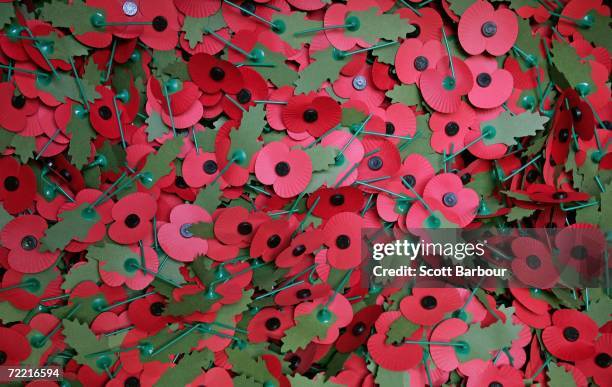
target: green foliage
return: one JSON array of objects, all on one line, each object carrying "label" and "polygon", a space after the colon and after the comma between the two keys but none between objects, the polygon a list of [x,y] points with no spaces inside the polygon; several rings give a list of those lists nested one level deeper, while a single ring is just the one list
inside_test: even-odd
[{"label": "green foliage", "polygon": [[494,130],[494,136],[486,137],[482,140],[486,145],[503,144],[510,146],[516,144],[516,138],[534,135],[536,132],[544,129],[543,124],[547,122],[549,118],[533,112],[526,112],[519,115],[512,115],[508,112],[504,111],[495,119],[483,122],[481,126],[483,133],[491,126]]}]

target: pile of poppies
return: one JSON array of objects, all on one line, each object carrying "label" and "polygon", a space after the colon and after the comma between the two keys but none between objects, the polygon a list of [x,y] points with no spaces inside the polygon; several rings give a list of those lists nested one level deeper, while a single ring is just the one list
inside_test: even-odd
[{"label": "pile of poppies", "polygon": [[[607,251],[599,275],[608,279],[607,237],[612,221],[612,184],[610,70],[610,8],[599,0],[163,0],[0,1],[0,270],[0,366],[61,366],[65,385],[110,386],[195,385],[218,386],[374,386],[465,385],[469,386],[610,385],[612,345],[609,287],[573,289],[546,280],[546,267],[532,257],[561,252],[567,265],[580,266],[597,251]],[[518,236],[521,229],[546,228],[559,230],[552,240],[524,237],[512,249],[511,266],[523,272],[509,288],[424,288],[367,286],[369,273],[363,270],[362,229],[381,229],[398,234],[421,229],[493,227]],[[31,381],[32,385],[60,385],[59,381]]]}]

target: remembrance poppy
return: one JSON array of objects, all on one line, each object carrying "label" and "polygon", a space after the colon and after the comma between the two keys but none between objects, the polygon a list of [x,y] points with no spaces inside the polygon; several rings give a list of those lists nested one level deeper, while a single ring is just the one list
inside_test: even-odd
[{"label": "remembrance poppy", "polygon": [[497,61],[493,58],[478,55],[467,58],[465,64],[470,68],[475,80],[471,90],[468,94],[468,98],[473,105],[482,109],[489,109],[497,107],[503,104],[510,96],[513,90],[513,78],[510,72],[506,70],[498,68]]},{"label": "remembrance poppy", "polygon": [[432,326],[441,321],[446,314],[458,309],[464,304],[456,289],[448,288],[443,288],[439,289],[433,288],[414,288],[411,296],[405,297],[400,304],[400,310],[405,318],[417,324],[425,326]]},{"label": "remembrance poppy", "polygon": [[239,70],[231,63],[217,58],[211,55],[204,53],[200,53],[191,57],[188,63],[188,70],[192,80],[197,84],[204,93],[210,94],[214,94],[221,91],[226,93],[233,94],[238,93],[243,85],[243,79]]},{"label": "remembrance poppy", "polygon": [[404,84],[409,84],[418,83],[421,75],[425,70],[434,68],[438,62],[445,54],[443,45],[437,40],[429,40],[424,43],[418,39],[406,39],[400,46],[396,54],[395,65],[397,76]]},{"label": "remembrance poppy", "polygon": [[135,192],[124,197],[113,206],[112,215],[114,222],[110,226],[108,230],[108,235],[116,242],[122,244],[132,244],[142,240],[151,235],[152,231],[152,227],[151,220],[155,214],[157,209],[157,204],[153,197],[149,194],[140,192]]},{"label": "remembrance poppy", "polygon": [[457,111],[461,103],[461,97],[469,92],[473,86],[473,77],[471,71],[463,61],[456,57],[452,57],[455,73],[454,77],[450,68],[449,57],[444,56],[436,63],[435,68],[431,68],[424,70],[419,79],[419,85],[423,98],[427,104],[437,111],[443,113],[451,113]]},{"label": "remembrance poppy", "polygon": [[293,96],[288,101],[287,105],[282,109],[281,116],[283,124],[289,131],[299,133],[306,132],[315,137],[319,137],[331,129],[337,126],[340,122],[342,111],[339,104],[331,98],[326,96],[320,96],[313,93],[309,94]]},{"label": "remembrance poppy", "polygon": [[295,196],[304,190],[310,181],[312,174],[312,163],[307,153],[300,149],[290,149],[288,145],[280,142],[272,142],[265,146],[258,154],[255,163],[255,174],[258,180],[267,185],[273,185],[274,191],[281,197],[286,198]]},{"label": "remembrance poppy", "polygon": [[9,213],[14,215],[24,211],[32,205],[36,194],[36,178],[33,171],[29,166],[20,164],[18,161],[11,157],[2,157],[0,160],[0,198],[3,202],[4,209]]},{"label": "remembrance poppy", "polygon": [[548,351],[554,356],[562,360],[577,361],[585,359],[592,355],[595,351],[594,341],[598,334],[598,326],[590,317],[576,310],[570,309],[562,309],[554,312],[552,316],[552,325],[544,329],[542,333],[542,340]]},{"label": "remembrance poppy", "polygon": [[476,1],[462,14],[458,26],[458,37],[461,45],[469,55],[478,55],[485,51],[492,55],[498,56],[504,54],[509,51],[516,41],[518,34],[518,23],[516,15],[510,10],[505,8],[494,9],[493,5],[485,1]]},{"label": "remembrance poppy", "polygon": [[199,255],[205,255],[208,249],[208,242],[204,239],[194,236],[189,230],[192,224],[200,222],[211,222],[212,220],[209,214],[200,206],[189,204],[182,204],[173,208],[170,214],[170,222],[163,225],[159,228],[158,236],[160,245],[165,252],[171,257],[182,262],[191,262]]}]

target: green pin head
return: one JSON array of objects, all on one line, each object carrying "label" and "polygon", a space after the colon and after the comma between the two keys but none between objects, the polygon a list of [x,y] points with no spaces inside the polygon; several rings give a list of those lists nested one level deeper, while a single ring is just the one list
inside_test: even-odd
[{"label": "green pin head", "polygon": [[96,12],[91,15],[90,20],[91,25],[96,28],[101,28],[105,26],[106,24],[106,19],[105,15],[101,12]]}]

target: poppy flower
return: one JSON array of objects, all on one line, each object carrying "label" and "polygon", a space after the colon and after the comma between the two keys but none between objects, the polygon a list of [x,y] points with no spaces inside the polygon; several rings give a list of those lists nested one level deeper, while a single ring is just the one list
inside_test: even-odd
[{"label": "poppy flower", "polygon": [[270,219],[260,225],[254,235],[250,248],[250,255],[253,257],[261,257],[264,261],[268,262],[276,258],[276,256],[290,244],[291,240],[291,235],[295,229],[296,225],[291,222],[284,219]]},{"label": "poppy flower", "polygon": [[145,2],[139,3],[139,10],[144,20],[151,21],[151,25],[143,25],[143,31],[139,37],[142,42],[151,48],[157,50],[170,50],[176,48],[178,41],[178,34],[180,27],[178,20],[178,12],[172,1],[156,4]]},{"label": "poppy flower", "polygon": [[576,367],[587,377],[592,377],[597,384],[603,386],[610,381],[612,369],[610,368],[612,356],[612,334],[604,334],[599,336],[595,342],[595,351],[589,357],[575,362]]},{"label": "poppy flower", "polygon": [[152,227],[151,220],[155,214],[157,209],[157,204],[151,195],[145,193],[137,192],[124,197],[113,206],[112,215],[115,222],[109,227],[108,234],[115,242],[123,244],[132,244],[142,240],[152,233]]},{"label": "poppy flower", "polygon": [[189,230],[192,224],[200,222],[211,222],[212,220],[209,214],[200,206],[188,204],[182,204],[173,208],[170,214],[170,222],[163,225],[159,228],[158,236],[160,245],[165,252],[171,257],[182,262],[191,262],[199,255],[205,255],[208,249],[208,244],[206,240],[193,235]]},{"label": "poppy flower", "polygon": [[250,106],[255,106],[255,100],[265,100],[268,95],[268,88],[266,80],[256,71],[248,67],[241,67],[237,69],[241,74],[243,82],[242,86],[238,92],[229,96],[235,101],[232,101],[226,97],[222,99],[223,109],[226,114],[231,118],[236,119],[240,119],[244,111],[235,104],[236,101],[243,109],[248,110]]},{"label": "poppy flower", "polygon": [[449,58],[444,56],[436,63],[435,68],[431,68],[423,71],[419,79],[419,85],[423,98],[427,104],[437,111],[443,113],[451,113],[457,111],[461,103],[461,96],[465,95],[472,89],[473,83],[473,77],[471,71],[463,61],[456,57],[452,57],[455,75],[451,73]]},{"label": "poppy flower", "polygon": [[415,27],[414,31],[408,33],[407,37],[412,38],[416,38],[420,40],[424,43],[431,41],[440,41],[442,38],[442,34],[443,20],[437,10],[431,7],[418,8],[418,12],[408,8],[399,8],[396,12],[403,19],[407,19],[411,25]]},{"label": "poppy flower", "polygon": [[327,258],[331,266],[337,269],[345,270],[357,267],[361,261],[361,230],[362,218],[355,213],[344,212],[335,215],[328,220],[323,229],[325,236],[324,243],[330,248],[327,252]]},{"label": "poppy flower", "polygon": [[337,350],[341,353],[349,353],[355,350],[360,346],[367,341],[371,329],[379,316],[383,311],[381,307],[377,305],[370,305],[362,309],[353,316],[353,319],[349,325],[347,325],[345,332],[341,334],[335,344]]},{"label": "poppy flower", "polygon": [[215,213],[214,230],[215,237],[222,243],[230,245],[236,245],[239,247],[246,247],[248,246],[260,224],[269,219],[264,215],[262,216],[256,213],[251,213],[246,209],[242,207],[230,207],[219,210]]},{"label": "poppy flower", "polygon": [[47,229],[47,223],[42,217],[35,215],[23,215],[13,219],[5,225],[0,234],[0,240],[3,246],[9,249],[8,262],[11,268],[22,273],[37,273],[45,270],[52,266],[56,262],[59,251],[53,251],[40,252],[41,239],[44,235]]},{"label": "poppy flower", "polygon": [[258,154],[255,163],[255,174],[258,180],[267,185],[272,185],[277,195],[284,198],[295,196],[304,190],[307,186],[312,176],[312,163],[307,153],[300,149],[290,149],[288,145],[280,142],[272,142],[265,146]]},{"label": "poppy flower", "polygon": [[271,339],[279,340],[285,335],[285,331],[294,325],[291,307],[279,310],[275,308],[265,308],[260,310],[250,321],[247,329],[249,341],[255,343],[265,342]]},{"label": "poppy flower", "polygon": [[[330,344],[336,341],[339,335],[339,329],[347,326],[351,321],[353,317],[353,310],[349,301],[341,294],[336,294],[336,296],[328,300],[324,298],[318,299],[311,302],[304,302],[295,306],[293,317],[294,321],[299,321],[298,317],[313,313],[317,313],[317,318],[325,325],[326,329],[321,331],[325,334],[313,337],[312,342],[320,344]],[[330,321],[325,318],[325,314],[319,314],[326,311],[336,317]]]},{"label": "poppy flower", "polygon": [[391,90],[398,84],[398,80],[396,72],[395,67],[378,61],[375,61],[372,65],[372,79],[374,84],[378,89],[383,90]]},{"label": "poppy flower", "polygon": [[509,51],[516,41],[518,34],[518,21],[516,16],[511,10],[504,8],[494,9],[493,5],[484,1],[477,1],[465,10],[460,19],[458,26],[458,37],[461,45],[469,55],[478,55],[485,51],[492,55],[497,56],[502,55]]},{"label": "poppy flower", "polygon": [[326,283],[311,284],[308,282],[304,282],[300,284],[290,287],[279,292],[274,298],[275,303],[280,306],[287,306],[296,305],[303,302],[311,301],[328,296],[330,292],[330,286]]},{"label": "poppy flower", "polygon": [[500,106],[509,98],[513,90],[513,76],[506,70],[498,68],[497,61],[493,58],[478,55],[467,58],[465,63],[470,69],[474,77],[475,81],[471,90],[468,94],[468,98],[474,106],[484,109],[488,109]]},{"label": "poppy flower", "polygon": [[342,111],[339,104],[331,98],[326,96],[318,96],[313,93],[294,96],[289,99],[287,104],[282,110],[281,117],[284,125],[289,131],[299,133],[306,132],[315,137],[319,137],[331,129],[337,126],[340,122]]},{"label": "poppy flower", "polygon": [[3,83],[0,83],[0,103],[3,108],[0,114],[0,126],[12,132],[21,132],[26,127],[26,115],[27,109],[23,109],[26,106],[27,100],[23,94],[15,95],[15,86],[10,82]]},{"label": "poppy flower", "polygon": [[211,55],[204,53],[199,53],[192,56],[188,64],[189,75],[193,81],[204,93],[213,94],[220,92],[220,91],[231,94],[235,94],[239,92],[243,85],[243,79],[239,70],[231,63],[217,58]]},{"label": "poppy flower", "polygon": [[157,332],[167,326],[173,319],[164,315],[166,304],[163,297],[157,294],[153,294],[149,296],[135,300],[129,304],[127,314],[131,323],[139,330],[152,334]]},{"label": "poppy flower", "polygon": [[[94,208],[100,219],[90,228],[88,234],[83,238],[79,237],[73,238],[72,243],[82,243],[87,244],[96,242],[102,240],[106,234],[106,225],[112,221],[112,208],[114,204],[111,200],[102,201]],[[102,193],[101,191],[96,189],[87,188],[78,192],[74,199],[74,202],[68,202],[61,207],[58,213],[58,217],[62,219],[64,218],[63,212],[71,211],[85,204],[92,204],[99,200]]]},{"label": "poppy flower", "polygon": [[[353,1],[346,4],[334,4],[327,8],[325,12],[323,26],[326,27],[346,24],[347,17],[350,12],[365,11],[373,7],[379,8],[375,0],[364,0],[362,1]],[[368,42],[352,34],[347,34],[344,29],[326,29],[324,33],[331,44],[337,49],[346,51],[357,45],[364,47],[371,46]],[[354,21],[349,18],[349,23],[358,23],[361,21]]]},{"label": "poppy flower", "polygon": [[573,20],[586,21],[594,17],[588,13],[596,12],[605,16],[609,15],[609,7],[607,7],[605,3],[597,0],[586,0],[584,1],[569,1],[565,6],[561,12],[562,17],[560,17],[557,25],[560,33],[564,35],[564,36],[577,35],[582,27],[582,25],[579,25]]},{"label": "poppy flower", "polygon": [[462,227],[464,227],[474,219],[480,201],[477,193],[472,189],[468,188],[464,188],[460,178],[456,175],[451,173],[443,173],[432,178],[425,187],[423,194],[423,198],[434,211],[438,210],[450,221]]},{"label": "poppy flower", "polygon": [[582,99],[574,89],[567,88],[560,97],[558,110],[562,111],[566,110],[566,103],[572,119],[573,127],[577,136],[583,140],[588,141],[593,137],[595,125],[596,123],[593,111],[587,102]]},{"label": "poppy flower", "polygon": [[424,43],[418,39],[406,39],[400,46],[396,54],[395,65],[397,76],[404,84],[409,84],[418,83],[421,75],[426,69],[433,69],[445,53],[444,48],[439,40],[429,40]]},{"label": "poppy flower", "polygon": [[[365,151],[369,156],[364,157],[358,168],[359,177],[364,180],[374,179],[385,176],[392,176],[396,174],[400,167],[401,163],[401,158],[398,148],[392,143],[384,138],[372,135],[366,135],[362,141]],[[366,186],[363,190],[367,190]]]},{"label": "poppy flower", "polygon": [[0,198],[3,202],[4,209],[9,213],[14,215],[24,211],[32,205],[36,194],[36,178],[31,168],[26,165],[21,165],[18,161],[11,157],[2,157],[0,160],[0,183]]},{"label": "poppy flower", "polygon": [[557,255],[560,267],[566,270],[562,271],[563,275],[568,267],[572,268],[578,273],[580,282],[585,283],[592,280],[605,271],[604,264],[607,245],[605,236],[602,230],[590,224],[582,223],[576,223],[557,232],[555,236],[555,244],[559,251]]},{"label": "poppy flower", "polygon": [[554,188],[554,187],[544,184],[534,184],[529,186],[527,191],[529,198],[535,201],[552,204],[564,203],[578,201],[585,201],[589,199],[589,194],[584,192],[579,192],[560,190]]},{"label": "poppy flower", "polygon": [[525,237],[520,237],[513,240],[511,245],[512,251],[515,256],[512,262],[512,271],[516,278],[526,285],[531,287],[540,288],[550,288],[559,280],[559,274],[552,260],[551,253],[545,244],[533,238]]},{"label": "poppy flower", "polygon": [[13,329],[4,327],[0,327],[0,363],[4,366],[18,366],[30,356],[32,349],[27,338],[16,329]]},{"label": "poppy flower", "polygon": [[[402,342],[390,344],[387,343],[387,334],[393,322],[402,317],[400,311],[389,311],[381,314],[375,324],[376,333],[370,336],[367,343],[367,347],[370,355],[375,362],[382,368],[392,371],[405,371],[414,367],[423,360],[423,349],[420,345],[414,344],[406,344]],[[410,340],[418,340],[422,335],[422,330],[420,327],[408,337],[404,338]]]},{"label": "poppy flower", "polygon": [[219,168],[214,153],[204,152],[200,151],[199,153],[193,150],[188,153],[183,162],[182,167],[182,172],[185,182],[191,187],[198,188],[211,183],[216,179],[219,173]]},{"label": "poppy flower", "polygon": [[572,120],[570,111],[566,110],[562,110],[557,112],[553,118],[552,127],[553,135],[549,138],[552,158],[556,164],[562,164],[566,161],[570,146],[572,142]]},{"label": "poppy flower", "polygon": [[542,339],[545,346],[552,355],[560,359],[570,361],[577,361],[585,359],[592,355],[595,351],[594,341],[598,334],[598,326],[590,317],[576,310],[570,309],[562,309],[554,312],[552,316],[552,325],[544,329],[542,333]]},{"label": "poppy flower", "polygon": [[341,97],[364,102],[370,110],[376,109],[383,101],[385,97],[384,92],[374,87],[371,71],[371,66],[365,64],[355,75],[347,76],[341,75],[333,84],[333,89],[336,94]]},{"label": "poppy flower", "polygon": [[186,387],[207,386],[214,387],[218,387],[233,386],[233,380],[228,371],[223,368],[219,367],[212,367],[203,372],[199,375],[190,383],[186,384]]},{"label": "poppy flower", "polygon": [[414,288],[411,296],[405,297],[400,304],[400,310],[405,318],[417,324],[427,326],[431,326],[441,321],[446,314],[458,309],[463,305],[462,300],[456,290],[451,288],[444,288],[440,289]]},{"label": "poppy flower", "polygon": [[350,187],[328,188],[321,188],[314,192],[308,197],[307,204],[308,208],[313,208],[314,202],[318,200],[317,204],[312,211],[314,215],[324,219],[328,219],[334,215],[341,212],[355,212],[363,208],[364,200],[363,196],[357,187]]},{"label": "poppy flower", "polygon": [[210,2],[206,1],[204,2],[193,0],[174,0],[174,4],[179,11],[187,16],[198,18],[202,18],[211,16],[217,13],[221,7],[221,3],[215,2]]},{"label": "poppy flower", "polygon": [[383,115],[374,115],[369,122],[365,125],[366,130],[388,135],[390,136],[385,138],[393,144],[398,144],[399,142],[415,135],[416,131],[416,117],[413,110],[409,107],[401,103],[394,103],[387,107]]},{"label": "poppy flower", "polygon": [[430,142],[432,147],[436,152],[441,153],[445,151],[447,154],[451,154],[455,151],[462,149],[465,144],[465,137],[469,130],[470,125],[474,122],[476,116],[472,107],[466,103],[462,101],[455,112],[446,114],[437,112],[433,112],[429,120],[429,125],[433,133]]},{"label": "poppy flower", "polygon": [[[87,256],[96,259],[99,263],[98,269],[100,277],[105,284],[113,287],[117,287],[124,284],[129,288],[135,290],[141,290],[148,286],[155,278],[151,273],[156,273],[159,267],[159,263],[157,254],[150,246],[143,246],[133,245],[122,247],[110,244],[105,246],[105,249],[99,249],[90,246]],[[102,254],[109,251],[113,253],[112,259]],[[130,265],[131,261],[145,268],[144,270],[134,265]]]},{"label": "poppy flower", "polygon": [[497,386],[499,385],[509,387],[519,387],[524,386],[523,379],[523,375],[521,371],[511,366],[507,365],[496,366],[491,364],[482,372],[469,377],[467,384],[468,387],[486,386]]},{"label": "poppy flower", "polygon": [[318,229],[312,229],[299,234],[291,240],[291,244],[276,257],[275,264],[281,268],[290,268],[297,264],[307,256],[322,246],[324,236],[322,230]]}]

